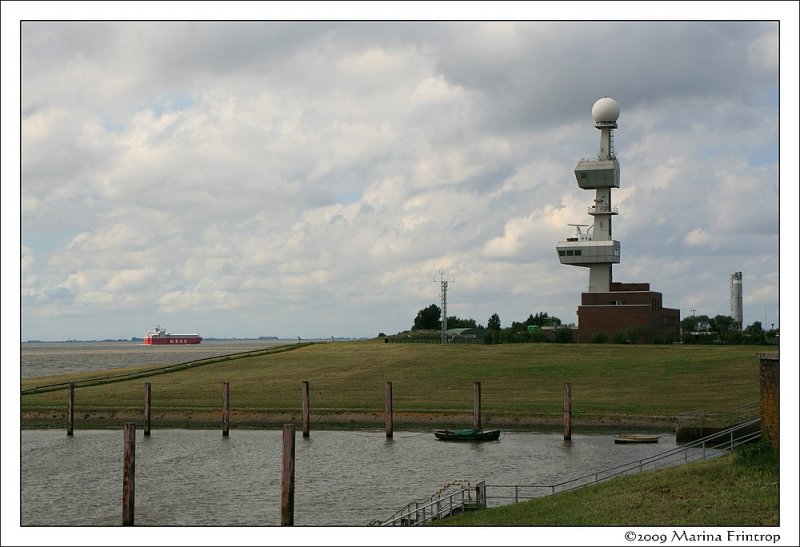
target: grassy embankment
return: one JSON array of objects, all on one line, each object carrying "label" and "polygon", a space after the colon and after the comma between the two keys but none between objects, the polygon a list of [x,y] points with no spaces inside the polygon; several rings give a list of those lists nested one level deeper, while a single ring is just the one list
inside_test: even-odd
[{"label": "grassy embankment", "polygon": [[604,483],[511,505],[459,515],[438,521],[437,525],[458,526],[753,526],[772,526],[780,524],[778,455],[763,441],[737,448],[733,454],[701,462],[614,479]]},{"label": "grassy embankment", "polygon": [[[153,426],[218,427],[221,414],[221,382],[231,382],[231,426],[275,426],[300,419],[301,381],[310,382],[311,420],[314,427],[384,426],[384,382],[392,381],[395,427],[471,424],[473,382],[481,382],[483,427],[560,426],[562,413],[562,384],[571,382],[574,426],[670,427],[678,414],[699,409],[711,413],[729,412],[759,399],[757,353],[765,350],[759,346],[687,346],[543,344],[489,345],[412,345],[362,341],[313,344],[272,350],[246,358],[210,360],[202,366],[171,366],[84,373],[22,380],[22,427],[59,427],[65,424],[66,397],[64,388],[35,393],[35,386],[75,381],[75,428],[116,426],[126,421],[142,421],[143,382],[151,382]],[[135,372],[141,374],[110,383],[99,383],[91,379]]]}]

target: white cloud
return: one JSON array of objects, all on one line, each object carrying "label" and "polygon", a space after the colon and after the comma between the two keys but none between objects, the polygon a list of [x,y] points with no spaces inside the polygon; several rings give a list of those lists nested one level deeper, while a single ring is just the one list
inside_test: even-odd
[{"label": "white cloud", "polygon": [[[25,23],[22,44],[22,152],[23,338],[65,338],[63,317],[82,317],[72,337],[121,337],[139,334],[153,321],[202,330],[207,335],[371,335],[408,329],[417,311],[440,297],[433,276],[441,269],[457,277],[447,311],[482,322],[496,312],[506,324],[542,310],[572,322],[587,272],[559,265],[554,245],[572,232],[569,223],[588,223],[592,193],[578,189],[573,172],[577,160],[596,153],[600,136],[591,119],[591,105],[600,95],[614,96],[623,108],[615,141],[622,168],[622,187],[614,192],[616,238],[623,242],[623,262],[614,270],[621,279],[650,282],[669,306],[689,305],[710,314],[727,312],[727,295],[710,289],[726,283],[728,273],[747,269],[749,308],[777,307],[777,64],[776,27],[771,23],[557,23],[477,23],[122,23]],[[112,324],[97,319],[122,308],[126,317]],[[595,53],[601,43],[614,67],[598,63]]]}]

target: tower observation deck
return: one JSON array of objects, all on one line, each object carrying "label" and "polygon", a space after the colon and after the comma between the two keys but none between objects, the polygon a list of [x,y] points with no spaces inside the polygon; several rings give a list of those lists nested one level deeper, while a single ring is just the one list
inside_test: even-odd
[{"label": "tower observation deck", "polygon": [[574,171],[579,188],[595,191],[594,204],[588,207],[588,214],[593,217],[593,224],[573,224],[575,231],[574,235],[556,243],[559,259],[562,264],[581,266],[590,268],[588,292],[609,292],[612,281],[612,264],[620,263],[620,243],[612,238],[612,217],[618,214],[617,207],[612,207],[611,188],[619,188],[620,180],[620,167],[613,150],[613,130],[617,128],[617,122],[620,112],[617,102],[610,98],[604,97],[595,102],[592,111],[595,127],[601,131],[599,153],[596,157],[580,159]]}]

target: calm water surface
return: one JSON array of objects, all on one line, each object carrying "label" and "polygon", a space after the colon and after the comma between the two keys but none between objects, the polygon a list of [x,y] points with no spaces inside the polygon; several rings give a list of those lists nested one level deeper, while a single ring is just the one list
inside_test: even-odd
[{"label": "calm water surface", "polygon": [[88,371],[145,366],[177,364],[194,360],[294,343],[290,340],[206,340],[196,345],[146,345],[140,342],[75,342],[53,343],[22,343],[20,352],[21,378],[28,378]]},{"label": "calm water surface", "polygon": [[[674,433],[665,432],[658,444],[614,445],[613,435],[573,435],[572,443],[564,443],[561,433],[505,432],[500,441],[481,443],[449,443],[436,440],[431,432],[397,432],[391,441],[381,431],[312,431],[309,439],[296,434],[295,522],[296,526],[365,526],[375,519],[385,520],[410,501],[425,499],[450,481],[484,482],[488,485],[553,484],[674,448]],[[280,519],[281,430],[235,430],[225,439],[219,430],[153,429],[150,438],[137,431],[135,523],[140,526],[279,526]],[[21,432],[21,525],[26,526],[121,526],[123,429],[116,430],[77,430],[72,438],[63,430],[25,430]],[[292,340],[205,341],[197,346],[147,346],[135,342],[21,343],[21,376],[30,378],[57,374],[128,367],[171,364],[285,344]]]},{"label": "calm water surface", "polygon": [[[375,519],[385,520],[408,502],[427,498],[449,481],[460,480],[498,485],[521,484],[552,484],[674,448],[674,435],[664,434],[658,444],[616,445],[612,435],[575,435],[567,444],[560,433],[505,432],[499,441],[479,443],[450,443],[436,440],[431,432],[395,432],[395,439],[385,439],[385,431],[311,431],[309,439],[296,435],[295,526],[365,526]],[[153,429],[149,438],[136,431],[135,524],[141,526],[279,526],[280,520],[281,430],[232,430],[227,439],[217,430]],[[121,526],[122,515],[123,430],[77,430],[72,438],[63,430],[26,430],[21,433],[21,525],[26,526]]]}]

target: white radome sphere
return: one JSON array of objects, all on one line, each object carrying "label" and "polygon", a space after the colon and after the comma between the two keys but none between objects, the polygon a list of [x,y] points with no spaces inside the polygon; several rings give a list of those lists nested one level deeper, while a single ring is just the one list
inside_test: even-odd
[{"label": "white radome sphere", "polygon": [[620,113],[620,109],[618,103],[613,99],[607,97],[603,97],[595,102],[592,108],[592,115],[595,122],[616,122]]}]

